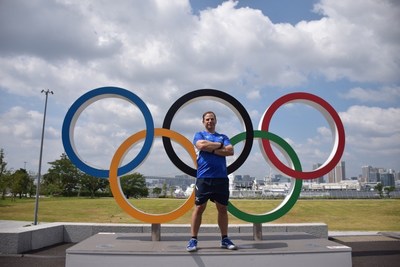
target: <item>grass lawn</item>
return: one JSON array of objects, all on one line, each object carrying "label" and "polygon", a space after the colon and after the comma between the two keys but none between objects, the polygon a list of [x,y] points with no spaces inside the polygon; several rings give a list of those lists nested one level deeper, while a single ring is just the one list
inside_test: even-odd
[{"label": "grass lawn", "polygon": [[[298,200],[294,207],[286,215],[271,223],[314,223],[319,222],[328,224],[329,230],[344,231],[350,230],[357,231],[400,231],[400,199],[394,199],[362,199],[360,200]],[[39,202],[38,222],[81,222],[104,223],[142,223],[124,212],[117,204],[113,198],[41,198]],[[35,199],[17,199],[13,203],[10,199],[0,200],[0,220],[11,220],[34,221],[34,213]],[[178,199],[137,199],[129,201],[136,207],[148,213],[159,214],[171,211],[179,207],[186,200]],[[282,200],[241,200],[231,199],[232,203],[241,210],[254,214],[262,214],[270,211],[280,204]],[[216,217],[217,213],[214,204],[210,202],[203,217],[203,224],[216,224]],[[176,224],[190,224],[191,211],[183,216],[169,223]],[[249,224],[240,220],[230,215],[230,224]]]}]

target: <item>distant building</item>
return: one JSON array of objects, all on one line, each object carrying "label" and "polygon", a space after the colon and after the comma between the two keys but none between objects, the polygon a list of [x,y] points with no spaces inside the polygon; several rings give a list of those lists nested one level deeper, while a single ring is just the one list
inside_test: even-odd
[{"label": "distant building", "polygon": [[369,183],[382,183],[383,186],[394,186],[396,185],[395,181],[399,179],[395,177],[399,177],[399,173],[396,174],[395,170],[391,169],[380,168],[376,168],[371,166],[363,166],[362,169],[362,182]]},{"label": "distant building", "polygon": [[343,162],[342,160],[335,168],[328,173],[328,183],[339,183],[346,179],[345,164],[344,160]]},{"label": "distant building", "polygon": [[[325,181],[324,176],[320,176],[322,177],[319,177],[315,179],[311,180],[314,182],[319,183],[324,183]],[[322,166],[322,164],[320,163],[315,163],[317,164],[313,164],[313,170],[315,170]]]},{"label": "distant building", "polygon": [[154,188],[156,187],[163,188],[164,184],[169,188],[172,187],[179,187],[183,189],[181,190],[186,190],[187,186],[188,187],[195,182],[194,178],[187,175],[176,175],[175,177],[171,177],[151,176],[145,176],[146,184],[147,188]]},{"label": "distant building", "polygon": [[341,168],[340,172],[341,170],[341,181],[344,180],[346,180],[346,168],[345,161],[341,161],[340,164]]},{"label": "distant building", "polygon": [[387,173],[380,173],[380,181],[381,183],[384,187],[389,186],[395,186],[395,183],[394,174],[392,173],[385,172]]},{"label": "distant building", "polygon": [[372,166],[362,166],[362,172],[361,181],[359,182],[366,183],[369,181],[369,175],[372,168]]},{"label": "distant building", "polygon": [[246,188],[252,188],[254,183],[255,178],[250,176],[251,175],[234,175],[233,183],[235,189]]},{"label": "distant building", "polygon": [[362,169],[362,178],[363,176],[362,182],[369,183],[375,183],[379,182],[379,170],[378,168],[374,168],[371,166],[363,166]]}]

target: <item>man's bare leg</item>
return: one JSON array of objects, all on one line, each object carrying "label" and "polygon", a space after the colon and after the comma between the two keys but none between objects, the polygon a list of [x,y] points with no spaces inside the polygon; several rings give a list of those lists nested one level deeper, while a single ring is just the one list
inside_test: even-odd
[{"label": "man's bare leg", "polygon": [[202,221],[202,215],[205,209],[206,209],[207,203],[205,203],[201,205],[195,205],[192,215],[191,226],[191,233],[192,237],[197,237]]},{"label": "man's bare leg", "polygon": [[218,224],[220,229],[221,235],[222,236],[227,236],[228,234],[228,219],[227,206],[221,204],[215,201],[218,212]]}]

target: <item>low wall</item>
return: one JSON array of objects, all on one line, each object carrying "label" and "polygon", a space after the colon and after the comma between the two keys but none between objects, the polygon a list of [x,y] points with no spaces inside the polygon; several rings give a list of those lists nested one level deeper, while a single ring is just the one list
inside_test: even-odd
[{"label": "low wall", "polygon": [[[98,233],[104,232],[123,233],[152,233],[152,229],[151,224],[104,224],[82,223],[45,223],[43,224],[4,229],[0,229],[0,254],[17,254],[61,243],[78,243]],[[328,228],[326,224],[322,223],[286,224],[273,224],[267,223],[262,225],[262,232],[302,232],[310,234],[320,238],[328,238]],[[163,224],[161,227],[161,237],[163,233],[186,233],[190,236],[190,225]],[[229,234],[242,233],[246,233],[253,234],[253,224],[242,224],[234,225],[229,225]],[[219,229],[217,225],[202,225],[199,233],[219,233]]]}]

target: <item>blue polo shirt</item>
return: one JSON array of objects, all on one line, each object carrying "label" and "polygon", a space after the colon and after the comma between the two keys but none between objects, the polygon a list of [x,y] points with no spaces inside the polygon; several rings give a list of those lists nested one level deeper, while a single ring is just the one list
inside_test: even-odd
[{"label": "blue polo shirt", "polygon": [[[197,151],[198,155],[197,156],[197,178],[227,178],[227,173],[226,158],[225,156],[221,156],[204,151]],[[195,145],[197,141],[201,140],[205,140],[213,142],[218,142],[222,143],[226,146],[231,144],[229,139],[226,135],[220,134],[216,132],[214,133],[210,133],[206,131],[202,131],[196,133],[194,137],[193,144]]]}]

